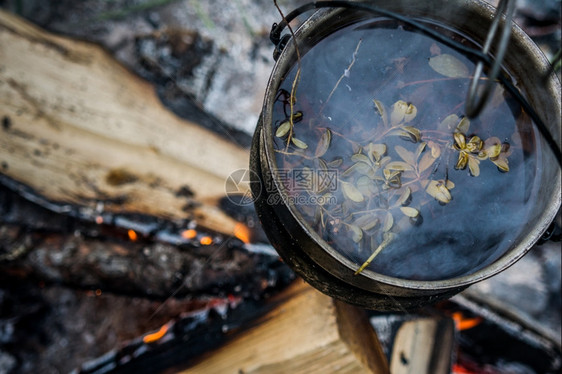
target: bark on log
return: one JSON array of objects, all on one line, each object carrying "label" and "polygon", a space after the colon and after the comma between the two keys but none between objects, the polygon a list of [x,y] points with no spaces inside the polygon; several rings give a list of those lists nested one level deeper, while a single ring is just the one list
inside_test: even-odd
[{"label": "bark on log", "polygon": [[223,233],[232,233],[235,222],[216,207],[218,199],[224,196],[224,181],[231,172],[247,167],[247,151],[194,124],[180,119],[163,107],[150,85],[128,71],[98,46],[51,35],[16,17],[0,10],[0,117],[2,124],[0,131],[0,173],[30,188],[31,194],[48,202],[56,202],[61,211],[68,204],[79,206],[83,217],[94,218],[104,212],[135,212],[170,219],[196,219],[198,224]]},{"label": "bark on log", "polygon": [[[204,232],[197,235],[212,238],[212,242],[202,246],[198,239],[186,240],[180,236],[181,229],[166,223],[159,227],[157,220],[148,225],[155,230],[147,235],[135,231],[136,239],[131,239],[129,230],[114,225],[90,223],[52,212],[26,200],[0,185],[0,273],[13,276],[16,280],[31,278],[50,283],[63,284],[84,289],[98,289],[128,295],[137,295],[164,300],[171,295],[177,297],[220,296],[231,295],[243,297],[261,298],[266,288],[283,287],[293,279],[293,273],[274,256],[249,252],[242,242],[236,238],[215,234],[211,236]],[[174,237],[183,239],[181,245],[165,239]]]}]

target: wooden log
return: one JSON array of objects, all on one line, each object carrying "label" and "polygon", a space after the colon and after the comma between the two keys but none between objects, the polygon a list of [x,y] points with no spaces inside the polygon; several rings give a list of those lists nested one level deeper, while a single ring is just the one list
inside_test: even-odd
[{"label": "wooden log", "polygon": [[204,356],[201,361],[180,373],[184,374],[217,373],[250,374],[265,373],[269,374],[280,373],[374,373],[379,374],[388,373],[388,365],[375,333],[364,311],[346,304],[331,299],[300,281],[284,292],[286,300],[260,320],[256,326],[241,333],[223,347]]},{"label": "wooden log", "polygon": [[[158,221],[145,222],[146,226],[152,228],[149,234],[120,227],[108,223],[100,224],[87,222],[50,211],[24,199],[14,192],[0,185],[0,274],[11,276],[16,283],[24,279],[35,279],[48,283],[63,284],[82,289],[98,289],[119,294],[145,296],[163,300],[172,295],[178,297],[226,296],[262,298],[267,289],[284,287],[294,278],[289,269],[274,256],[261,253],[253,253],[239,240],[233,237],[192,230],[197,235],[189,240],[181,236],[182,228],[174,226],[167,222],[160,227]],[[210,241],[201,245],[201,238],[206,238]]]},{"label": "wooden log", "polygon": [[451,369],[453,351],[455,330],[453,321],[450,319],[423,318],[405,322],[398,330],[394,343],[391,358],[390,370],[394,374],[449,374]]},{"label": "wooden log", "polygon": [[235,170],[247,167],[248,154],[246,150],[193,123],[182,120],[163,107],[155,94],[152,86],[128,71],[98,46],[49,34],[15,16],[0,10],[0,159],[0,173],[30,188],[37,196],[58,204],[72,204],[82,208],[82,215],[94,218],[102,212],[134,212],[170,219],[196,219],[200,225],[224,233],[232,233],[235,222],[217,208],[217,201],[225,195],[224,184],[228,175]]}]

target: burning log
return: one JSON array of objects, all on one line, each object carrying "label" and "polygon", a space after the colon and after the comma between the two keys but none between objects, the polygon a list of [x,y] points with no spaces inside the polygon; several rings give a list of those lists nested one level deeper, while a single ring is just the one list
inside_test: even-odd
[{"label": "burning log", "polygon": [[[60,283],[82,288],[116,292],[120,294],[146,296],[163,299],[169,296],[205,295],[224,296],[228,295],[260,297],[266,288],[286,284],[293,278],[292,274],[275,256],[251,252],[251,247],[238,238],[197,229],[188,229],[149,217],[117,216],[117,222],[93,223],[58,214],[27,201],[8,189],[0,186],[0,268],[4,273],[20,278],[31,277],[46,282]],[[248,229],[239,223],[237,233],[244,240]],[[125,227],[118,225],[123,220]]]},{"label": "burning log", "polygon": [[43,31],[4,11],[0,11],[0,117],[2,125],[0,140],[0,171],[3,183],[8,183],[6,177],[24,186],[23,192],[31,199],[58,211],[77,214],[92,221],[123,212],[143,214],[166,219],[196,219],[200,225],[224,234],[232,234],[236,222],[217,208],[218,200],[224,196],[224,183],[229,173],[247,166],[248,155],[246,150],[193,123],[181,120],[162,106],[150,85],[128,71],[97,46],[52,35]]},{"label": "burning log", "polygon": [[[0,337],[0,357],[12,357],[33,373],[54,366],[65,372],[120,346],[125,340],[141,336],[141,344],[153,344],[159,336],[148,333],[177,318],[180,313],[202,309],[214,310],[235,301],[245,323],[263,313],[264,309],[254,305],[295,279],[292,273],[267,246],[249,242],[256,234],[246,223],[257,220],[238,210],[236,220],[224,210],[225,181],[232,172],[247,167],[247,150],[195,124],[178,118],[162,106],[150,85],[129,72],[97,46],[48,34],[10,14],[0,11],[0,240],[0,332],[7,329],[15,334]],[[198,333],[210,328],[217,339],[191,349],[189,354],[194,357],[223,339],[224,320],[219,315],[200,326]],[[22,293],[31,303],[29,314],[25,307],[3,308]],[[124,334],[118,323],[136,325]],[[164,355],[178,352],[164,345]],[[79,320],[83,328],[76,327],[69,320]],[[189,330],[190,322],[176,324]],[[104,301],[92,306],[90,298]],[[65,341],[66,348],[52,342]],[[49,345],[49,354],[39,354]],[[61,326],[53,332],[49,325]],[[113,338],[106,339],[96,329]]]}]

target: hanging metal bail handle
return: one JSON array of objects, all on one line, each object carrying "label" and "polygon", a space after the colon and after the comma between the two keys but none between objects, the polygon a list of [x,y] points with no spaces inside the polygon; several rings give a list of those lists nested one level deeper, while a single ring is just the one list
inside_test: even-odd
[{"label": "hanging metal bail handle", "polygon": [[515,7],[516,0],[501,0],[495,13],[494,18],[487,35],[482,51],[483,55],[488,55],[497,33],[503,13],[505,13],[505,19],[501,29],[501,34],[498,41],[498,45],[494,62],[488,75],[488,79],[483,87],[478,84],[482,76],[484,64],[481,60],[477,62],[466,99],[465,108],[466,115],[470,118],[477,117],[483,109],[499,74],[502,62],[505,55],[511,34],[511,25]]},{"label": "hanging metal bail handle", "polygon": [[[316,9],[325,8],[340,8],[360,10],[389,17],[402,22],[437,40],[461,53],[478,60],[476,66],[466,99],[465,108],[465,114],[470,118],[477,117],[484,107],[486,102],[495,83],[500,82],[506,89],[522,106],[529,115],[551,150],[555,154],[559,164],[562,168],[562,152],[558,143],[545,124],[543,120],[509,79],[500,73],[502,62],[506,52],[511,35],[512,21],[515,9],[516,0],[500,0],[482,49],[476,49],[457,42],[411,18],[376,6],[375,2],[332,0],[328,1],[316,1],[302,5],[285,16],[281,22],[273,24],[270,34],[270,40],[275,46],[274,57],[276,61],[291,38],[292,34],[281,35],[283,30],[294,19],[305,12]],[[478,84],[482,77],[484,65],[491,66],[484,86]],[[489,54],[499,29],[501,33],[498,39],[497,46],[494,50],[495,58],[491,58]],[[553,67],[545,76],[546,77],[553,73]]]}]

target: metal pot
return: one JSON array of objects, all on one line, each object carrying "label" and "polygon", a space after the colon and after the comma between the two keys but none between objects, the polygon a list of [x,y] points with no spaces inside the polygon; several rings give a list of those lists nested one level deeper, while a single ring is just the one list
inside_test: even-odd
[{"label": "metal pot", "polygon": [[[319,240],[315,233],[290,204],[272,206],[267,203],[273,194],[275,198],[282,198],[283,191],[270,172],[276,168],[272,142],[272,107],[282,79],[296,62],[294,43],[288,43],[277,61],[268,84],[261,116],[254,135],[251,152],[250,167],[255,173],[251,184],[257,211],[268,238],[286,263],[306,281],[319,290],[333,297],[362,307],[379,310],[400,310],[411,309],[449,297],[461,291],[470,285],[501,272],[521,258],[542,235],[554,218],[560,206],[561,198],[560,169],[553,153],[549,151],[544,139],[538,139],[544,152],[539,158],[539,167],[543,169],[540,182],[544,189],[542,197],[532,210],[530,218],[518,235],[514,245],[500,258],[491,264],[469,275],[437,281],[420,281],[395,278],[371,272],[354,275],[354,266],[328,245]],[[519,87],[535,110],[540,115],[555,139],[560,139],[560,107],[560,80],[552,74],[544,80],[549,64],[542,52],[520,28],[513,25],[511,41],[503,65],[518,81]],[[469,36],[478,43],[484,41],[495,10],[485,2],[473,0],[438,0],[427,2],[412,0],[387,0],[376,2],[377,6],[412,17],[436,21]],[[297,43],[306,40],[307,45],[313,45],[337,29],[373,17],[365,12],[342,8],[316,11],[296,32]],[[278,186],[273,190],[267,190],[264,186]]]}]

